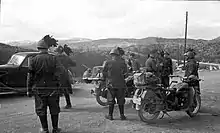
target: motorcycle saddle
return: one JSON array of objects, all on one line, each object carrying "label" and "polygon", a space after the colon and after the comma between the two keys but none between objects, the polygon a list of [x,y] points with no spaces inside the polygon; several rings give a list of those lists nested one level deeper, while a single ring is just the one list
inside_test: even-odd
[{"label": "motorcycle saddle", "polygon": [[187,83],[179,83],[175,85],[171,88],[174,88],[176,91],[176,93],[180,92],[180,91],[189,87]]}]

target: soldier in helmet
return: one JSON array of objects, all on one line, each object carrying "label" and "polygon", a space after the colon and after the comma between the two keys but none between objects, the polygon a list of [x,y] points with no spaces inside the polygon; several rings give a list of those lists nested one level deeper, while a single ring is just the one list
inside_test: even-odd
[{"label": "soldier in helmet", "polygon": [[160,75],[161,85],[162,83],[165,87],[169,87],[169,84],[170,80],[169,75],[172,75],[173,73],[172,63],[172,59],[169,57],[169,53],[167,52],[162,52],[161,55]]},{"label": "soldier in helmet", "polygon": [[140,69],[140,64],[136,58],[134,57],[136,56],[135,53],[130,53],[129,57],[130,61],[130,66],[131,64],[130,68],[131,67],[130,71],[132,72],[133,71],[139,71]]},{"label": "soldier in helmet", "polygon": [[150,72],[153,73],[153,74],[158,76],[158,72],[156,59],[157,51],[156,50],[152,50],[150,53],[148,58],[145,63],[146,71],[146,72]]},{"label": "soldier in helmet", "polygon": [[69,79],[68,70],[71,67],[75,67],[76,65],[77,64],[68,57],[70,56],[66,56],[64,53],[63,55],[64,49],[60,44],[60,47],[59,45],[55,51],[57,52],[56,58],[57,56],[58,62],[59,60],[62,65],[63,65],[65,69],[65,73],[62,74],[61,87],[64,93],[65,98],[66,100],[66,104],[65,108],[68,109],[72,107],[70,99],[70,95],[68,95],[74,93],[72,92],[71,79]]},{"label": "soldier in helmet", "polygon": [[[186,56],[187,64],[186,62],[185,71],[185,77],[190,77],[188,76],[195,75],[198,79],[199,77],[198,70],[199,66],[199,62],[195,59],[195,53],[193,49],[190,49],[183,55]],[[200,88],[199,81],[197,81],[196,86],[197,89],[200,94]]]},{"label": "soldier in helmet", "polygon": [[47,107],[48,105],[50,111],[53,130],[52,132],[54,133],[58,133],[62,130],[58,127],[58,122],[60,110],[59,101],[59,97],[60,87],[59,89],[60,76],[64,69],[55,56],[48,53],[48,49],[51,45],[55,45],[56,44],[51,44],[48,42],[54,42],[52,37],[46,36],[44,38],[40,40],[37,44],[37,48],[40,52],[39,54],[32,58],[30,63],[28,77],[28,86],[27,95],[30,96],[34,95],[35,99],[35,109],[36,113],[39,117],[42,127],[40,131],[40,133],[49,133],[48,127],[47,116]]},{"label": "soldier in helmet", "polygon": [[108,91],[107,98],[109,106],[109,113],[110,114],[106,115],[106,119],[113,120],[113,114],[115,101],[115,97],[117,99],[117,103],[119,108],[120,116],[121,120],[125,120],[126,118],[124,114],[125,95],[125,91],[126,85],[124,76],[127,72],[127,67],[124,61],[120,59],[120,55],[118,49],[116,48],[117,49],[113,49],[110,51],[110,55],[112,59],[104,62],[104,64],[103,75],[107,82]]},{"label": "soldier in helmet", "polygon": [[125,52],[121,47],[117,47],[118,51],[119,51],[119,55],[121,59],[121,60],[125,61],[125,59],[123,57],[125,53]]}]

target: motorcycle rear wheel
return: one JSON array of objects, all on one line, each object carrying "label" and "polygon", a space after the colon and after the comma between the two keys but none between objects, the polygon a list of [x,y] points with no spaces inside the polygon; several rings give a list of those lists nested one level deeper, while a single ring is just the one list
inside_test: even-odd
[{"label": "motorcycle rear wheel", "polygon": [[185,112],[191,117],[195,117],[198,113],[201,107],[201,96],[198,94],[196,94],[194,98],[194,102],[192,106],[193,107],[188,108],[190,109]]},{"label": "motorcycle rear wheel", "polygon": [[[146,106],[150,106],[152,108],[156,109],[156,105],[150,104],[147,100],[143,100],[145,101],[142,101],[141,106],[139,111],[138,109],[138,115],[141,120],[142,121],[147,123],[151,123],[155,122],[155,121],[159,115],[160,113],[160,111],[151,113],[147,112],[146,109],[147,109]],[[146,113],[150,116],[144,116],[144,113]]]}]

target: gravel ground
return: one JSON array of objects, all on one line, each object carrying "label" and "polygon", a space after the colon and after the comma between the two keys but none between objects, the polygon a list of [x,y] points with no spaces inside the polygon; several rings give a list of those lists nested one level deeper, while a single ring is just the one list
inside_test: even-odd
[{"label": "gravel ground", "polygon": [[[197,117],[193,118],[188,117],[185,112],[170,112],[171,117],[166,116],[162,119],[158,119],[158,121],[154,124],[148,124],[141,122],[136,113],[135,109],[131,108],[131,104],[126,104],[125,111],[128,120],[124,121],[119,120],[119,112],[117,106],[115,107],[114,118],[117,120],[111,121],[104,119],[104,115],[108,112],[108,109],[97,104],[94,97],[90,93],[90,89],[93,85],[83,84],[79,84],[75,86],[74,93],[71,97],[73,108],[71,109],[62,109],[60,115],[60,119],[59,126],[63,129],[64,133],[144,133],[142,132],[149,133],[214,133],[212,132],[220,133],[220,118],[218,115],[220,112],[220,91],[218,87],[220,83],[219,78],[220,72],[201,72],[199,76],[205,80],[205,81],[201,83],[202,93],[202,106],[201,111]],[[38,133],[40,126],[39,120],[38,119],[34,112],[34,103],[33,98],[23,97],[25,96],[9,95],[5,95],[0,97],[0,133]],[[62,107],[66,104],[63,96],[60,103],[61,107]],[[51,130],[51,122],[49,118],[49,124]],[[50,116],[48,114],[48,119]]]}]

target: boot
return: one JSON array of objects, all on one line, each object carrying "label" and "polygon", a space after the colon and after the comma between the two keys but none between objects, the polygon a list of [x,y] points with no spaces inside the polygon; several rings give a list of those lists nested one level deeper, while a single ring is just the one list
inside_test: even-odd
[{"label": "boot", "polygon": [[126,120],[127,119],[124,114],[124,105],[119,105],[120,116],[121,120]]},{"label": "boot", "polygon": [[109,105],[109,114],[105,116],[106,119],[113,120],[113,115],[114,107],[114,103],[113,105]]},{"label": "boot", "polygon": [[67,92],[65,95],[66,102],[67,106],[66,104],[65,109],[70,109],[72,107],[69,94]]},{"label": "boot", "polygon": [[39,117],[42,127],[40,130],[40,133],[49,133],[48,126],[47,115],[41,115],[43,116],[39,116]]},{"label": "boot", "polygon": [[193,90],[190,88],[188,97],[189,103],[188,107],[190,108],[193,104],[194,100],[193,94]]},{"label": "boot", "polygon": [[56,115],[51,115],[51,118],[53,130],[52,133],[60,133],[61,131],[60,127],[59,129],[58,127],[58,123],[59,115],[58,114]]}]

